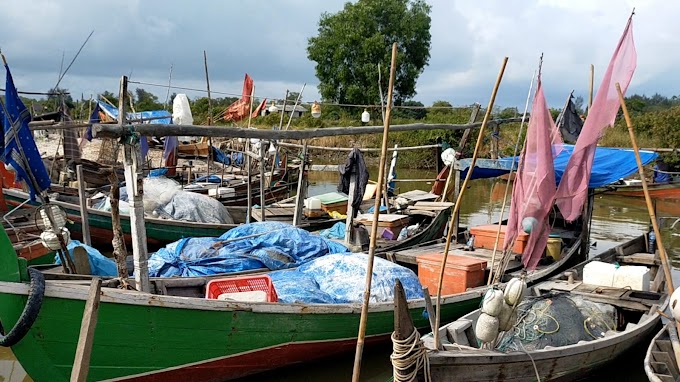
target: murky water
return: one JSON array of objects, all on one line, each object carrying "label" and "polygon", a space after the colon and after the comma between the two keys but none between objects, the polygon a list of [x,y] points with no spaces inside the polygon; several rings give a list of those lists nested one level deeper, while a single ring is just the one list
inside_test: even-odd
[{"label": "murky water", "polygon": [[[619,241],[637,237],[649,228],[649,219],[644,199],[599,196],[595,199],[591,239],[595,245],[590,252],[595,254],[616,245]],[[500,214],[506,182],[491,180],[477,180],[472,182],[464,197],[461,212],[461,224],[468,226],[491,223],[497,220]],[[346,354],[332,359],[283,369],[249,378],[244,381],[343,381],[351,380],[353,354]],[[590,381],[619,379],[629,381],[646,381],[642,364],[646,343],[617,362],[615,366],[603,369]],[[675,267],[680,267],[680,222],[673,233],[669,231],[670,226],[680,215],[680,202],[658,201],[657,206],[657,216],[661,218],[664,244],[673,259]],[[362,381],[386,381],[391,375],[391,366],[389,361],[390,345],[366,348],[363,362]],[[0,348],[0,381],[24,382],[30,380],[8,349]],[[337,174],[333,172],[315,172],[310,175],[310,195],[334,191],[338,180]],[[399,170],[399,179],[434,179],[435,173],[421,170]],[[429,190],[432,182],[401,182],[397,184],[399,192],[417,189]],[[680,280],[680,272],[677,268],[674,272],[674,279],[676,286]]]}]

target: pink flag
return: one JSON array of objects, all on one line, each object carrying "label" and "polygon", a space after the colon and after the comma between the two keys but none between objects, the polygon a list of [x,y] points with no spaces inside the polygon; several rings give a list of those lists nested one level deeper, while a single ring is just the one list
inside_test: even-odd
[{"label": "pink flag", "polygon": [[539,77],[537,89],[533,104],[525,142],[514,183],[508,225],[504,240],[504,250],[511,248],[520,231],[524,230],[523,226],[530,226],[529,238],[522,257],[523,265],[529,270],[534,270],[546,247],[550,229],[547,218],[554,201],[556,190],[556,184],[553,161],[562,149],[562,139],[551,117],[544,95],[541,82]]},{"label": "pink flag", "polygon": [[618,44],[604,76],[575,147],[567,165],[558,189],[556,202],[564,218],[569,221],[575,220],[581,213],[583,205],[587,196],[589,181],[597,143],[607,127],[613,124],[620,105],[615,84],[619,83],[624,95],[631,80],[636,67],[637,56],[633,38],[631,17]]}]

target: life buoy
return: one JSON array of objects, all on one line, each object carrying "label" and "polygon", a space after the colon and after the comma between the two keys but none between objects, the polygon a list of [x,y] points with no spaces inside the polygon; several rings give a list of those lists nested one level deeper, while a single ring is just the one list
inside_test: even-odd
[{"label": "life buoy", "polygon": [[13,328],[6,334],[0,323],[0,346],[7,347],[13,346],[23,339],[30,329],[36,320],[43,301],[45,289],[45,280],[43,274],[39,271],[28,267],[28,271],[30,278],[30,283],[27,303],[17,322]]}]

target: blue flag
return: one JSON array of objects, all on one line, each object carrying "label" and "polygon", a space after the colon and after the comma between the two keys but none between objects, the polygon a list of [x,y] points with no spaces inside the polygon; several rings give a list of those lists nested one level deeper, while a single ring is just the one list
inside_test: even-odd
[{"label": "blue flag", "polygon": [[92,133],[92,125],[93,123],[97,123],[101,122],[99,114],[101,110],[99,106],[99,103],[97,102],[94,109],[91,114],[89,120],[89,124],[90,124],[87,128],[85,132],[84,137],[87,141],[91,142],[93,138]]},{"label": "blue flag", "polygon": [[5,162],[10,165],[16,173],[17,180],[24,181],[29,188],[31,201],[35,200],[35,195],[47,189],[51,183],[49,176],[36,145],[28,125],[31,119],[30,113],[19,97],[13,81],[9,67],[6,64],[6,83],[5,98],[6,114],[4,118],[4,154]]}]

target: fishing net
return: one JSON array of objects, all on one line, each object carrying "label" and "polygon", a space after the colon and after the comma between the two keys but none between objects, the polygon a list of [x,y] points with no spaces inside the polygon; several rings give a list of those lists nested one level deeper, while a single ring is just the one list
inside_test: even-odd
[{"label": "fishing net", "polygon": [[616,309],[612,305],[592,302],[579,297],[565,294],[552,294],[524,300],[517,308],[519,318],[512,331],[505,333],[497,347],[502,352],[539,350],[549,346],[554,347],[570,345],[603,337],[607,331],[616,329],[617,316]]}]

